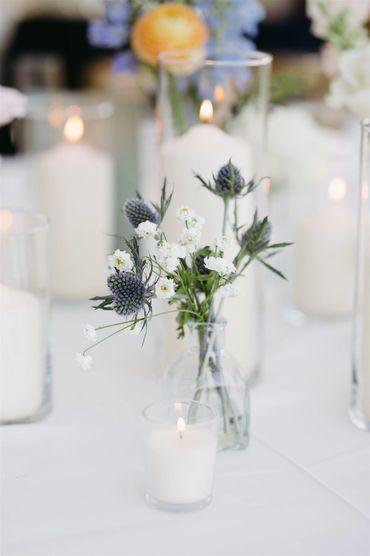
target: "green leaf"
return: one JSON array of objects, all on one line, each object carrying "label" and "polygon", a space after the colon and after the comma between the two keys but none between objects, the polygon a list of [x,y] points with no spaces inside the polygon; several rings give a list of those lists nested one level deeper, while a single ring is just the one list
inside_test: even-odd
[{"label": "green leaf", "polygon": [[264,266],[284,280],[287,280],[283,273],[274,267],[270,265],[264,260],[258,257],[257,256],[257,260],[264,265]]}]

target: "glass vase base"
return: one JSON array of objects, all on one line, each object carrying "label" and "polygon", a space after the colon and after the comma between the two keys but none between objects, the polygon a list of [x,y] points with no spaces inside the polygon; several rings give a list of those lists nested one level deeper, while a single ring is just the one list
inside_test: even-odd
[{"label": "glass vase base", "polygon": [[50,414],[52,409],[52,405],[51,401],[47,401],[35,412],[30,415],[19,417],[14,417],[10,418],[6,417],[0,420],[0,426],[18,425],[25,424],[29,424],[41,421],[45,418]]},{"label": "glass vase base", "polygon": [[149,493],[146,493],[145,498],[148,505],[156,509],[164,512],[175,513],[184,513],[201,510],[202,509],[209,505],[212,499],[212,494],[202,500],[190,503],[172,503],[159,500],[154,497]]},{"label": "glass vase base", "polygon": [[352,423],[361,430],[370,431],[370,419],[366,417],[366,415],[356,407],[352,405],[349,412]]}]

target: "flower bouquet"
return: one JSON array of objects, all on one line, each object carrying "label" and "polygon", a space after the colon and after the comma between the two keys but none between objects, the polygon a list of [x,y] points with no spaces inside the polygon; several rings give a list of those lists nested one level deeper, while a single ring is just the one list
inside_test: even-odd
[{"label": "flower bouquet", "polygon": [[[200,184],[223,202],[223,219],[220,223],[220,234],[211,245],[203,245],[201,239],[205,219],[187,206],[178,207],[176,214],[183,227],[177,242],[172,242],[162,229],[162,223],[171,204],[172,194],[167,195],[165,182],[159,204],[149,204],[140,197],[126,201],[123,212],[135,231],[133,237],[125,240],[125,249],[116,251],[109,259],[108,293],[94,298],[96,309],[115,312],[122,317],[122,321],[95,329],[87,325],[86,335],[96,343],[77,356],[79,363],[86,368],[90,368],[92,360],[89,353],[93,346],[124,330],[146,334],[148,324],[154,318],[164,314],[176,313],[178,337],[184,337],[187,329],[193,331],[197,339],[196,358],[182,377],[181,385],[186,384],[187,389],[175,388],[171,393],[174,399],[187,398],[209,403],[217,408],[221,416],[220,447],[242,447],[246,444],[248,421],[244,400],[246,395],[246,382],[236,373],[234,363],[224,356],[220,335],[225,325],[222,318],[222,309],[225,297],[237,295],[237,279],[245,273],[252,262],[256,261],[283,278],[282,273],[270,264],[270,258],[288,243],[271,244],[271,226],[267,217],[259,218],[256,211],[251,223],[239,222],[239,201],[253,192],[259,183],[254,180],[247,182],[230,160],[218,172],[209,183],[200,176],[195,176]],[[155,314],[153,308],[153,299],[167,300],[168,309]],[[97,332],[113,328],[110,334],[98,341]],[[231,390],[231,386],[239,395],[238,401]],[[232,376],[226,377],[230,367]]]}]

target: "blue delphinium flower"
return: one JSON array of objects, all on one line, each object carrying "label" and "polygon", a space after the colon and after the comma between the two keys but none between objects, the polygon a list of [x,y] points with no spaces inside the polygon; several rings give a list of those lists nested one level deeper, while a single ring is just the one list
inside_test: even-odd
[{"label": "blue delphinium flower", "polygon": [[114,72],[119,73],[127,73],[125,72],[131,73],[135,72],[138,68],[139,64],[137,57],[133,53],[129,51],[123,51],[113,56],[112,63],[112,68]]},{"label": "blue delphinium flower", "polygon": [[129,34],[128,26],[120,24],[113,24],[100,20],[94,20],[89,23],[88,30],[88,39],[91,45],[113,49],[120,48],[127,42]]}]

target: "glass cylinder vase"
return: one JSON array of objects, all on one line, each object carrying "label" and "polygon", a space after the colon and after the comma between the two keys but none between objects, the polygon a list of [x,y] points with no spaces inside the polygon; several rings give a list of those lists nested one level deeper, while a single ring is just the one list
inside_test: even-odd
[{"label": "glass cylinder vase", "polygon": [[[165,178],[169,188],[174,189],[172,204],[174,208],[184,205],[194,208],[206,221],[202,234],[203,240],[210,245],[222,234],[223,204],[221,200],[202,187],[193,174],[199,175],[207,182],[229,161],[239,168],[246,181],[266,175],[264,150],[271,56],[260,52],[238,52],[234,50],[216,50],[205,53],[198,51],[175,51],[162,53],[159,58],[160,80],[158,103],[158,115],[161,141],[160,152],[161,184]],[[228,341],[231,350],[240,362],[245,377],[257,376],[260,365],[261,321],[261,282],[257,275],[257,270],[252,262],[245,277],[240,280],[240,294],[237,299],[228,299],[224,306],[224,317],[228,322]],[[239,225],[250,226],[256,207],[264,215],[267,210],[266,191],[268,183],[264,183],[252,194],[239,201]],[[169,318],[165,334],[166,340],[165,365],[169,364],[179,349],[175,334],[176,327]],[[166,215],[163,227],[170,241],[176,240],[181,233],[174,209]],[[232,235],[232,228],[228,218],[225,233]]]},{"label": "glass cylinder vase", "polygon": [[230,449],[242,449],[247,447],[249,441],[250,407],[249,391],[247,382],[241,373],[238,363],[225,349],[225,323],[208,323],[202,324],[196,323],[191,326],[189,332],[189,345],[187,350],[175,360],[173,364],[168,368],[163,380],[164,394],[167,399],[186,399],[193,400],[210,405],[219,417],[218,446],[219,450]]},{"label": "glass cylinder vase", "polygon": [[356,286],[354,320],[353,343],[352,392],[351,409],[350,413],[352,421],[360,428],[370,430],[370,199],[369,195],[370,173],[370,119],[362,121],[359,191],[359,209]]},{"label": "glass cylinder vase", "polygon": [[45,96],[35,95],[31,97],[30,107],[23,129],[24,150],[30,155],[31,173],[38,208],[50,218],[51,264],[51,294],[59,299],[82,299],[94,296],[104,289],[107,257],[113,250],[115,229],[114,218],[114,163],[109,146],[109,123],[113,110],[113,104],[83,95],[59,94]]},{"label": "glass cylinder vase", "polygon": [[28,422],[43,417],[50,407],[51,382],[48,338],[49,320],[48,257],[48,220],[44,215],[28,211],[1,209],[0,214],[0,420],[1,424]]}]

